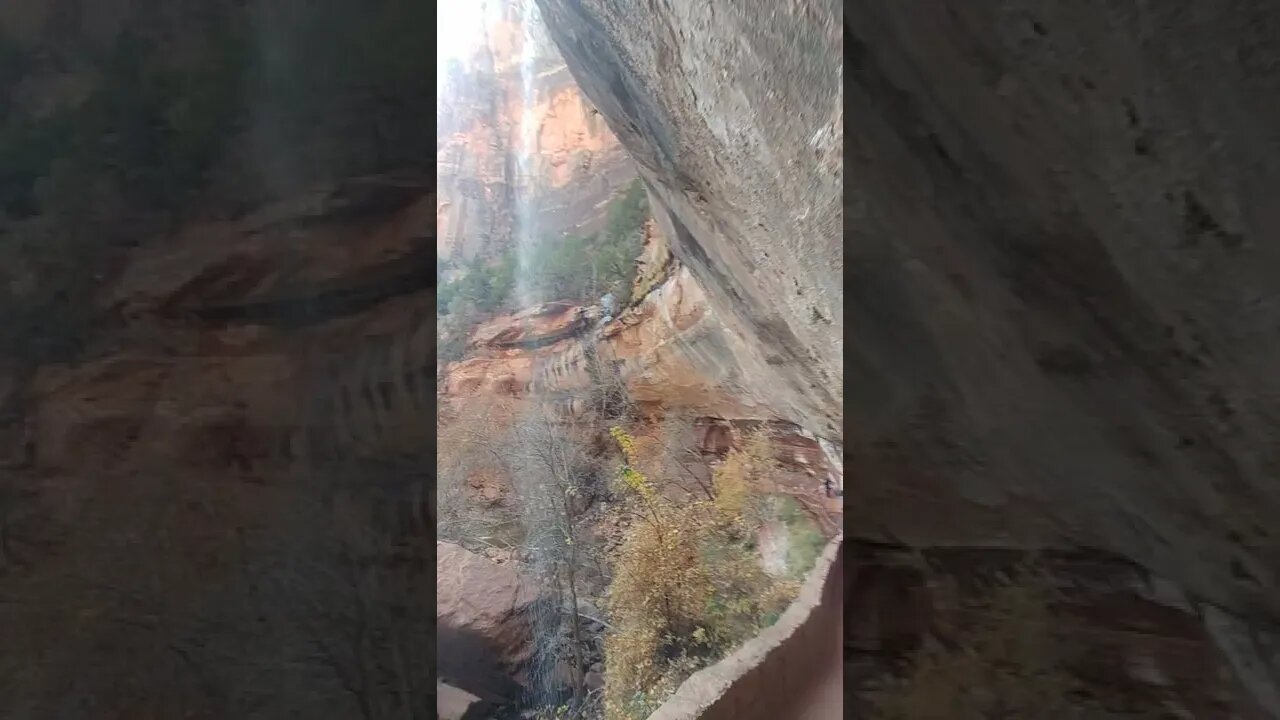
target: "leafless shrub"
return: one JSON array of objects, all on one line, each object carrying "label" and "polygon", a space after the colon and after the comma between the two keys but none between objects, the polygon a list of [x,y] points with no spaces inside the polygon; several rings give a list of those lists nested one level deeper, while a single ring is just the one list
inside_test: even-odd
[{"label": "leafless shrub", "polygon": [[[510,448],[526,533],[524,545],[536,573],[550,582],[563,598],[566,611],[558,620],[569,626],[574,698],[580,705],[586,692],[583,683],[585,638],[582,628],[580,596],[583,575],[588,563],[595,561],[596,553],[582,527],[582,514],[596,493],[597,461],[589,454],[591,427],[576,418],[555,417],[544,405],[533,405],[514,429]],[[546,673],[555,659],[549,656],[540,659],[539,673]],[[556,627],[539,629],[542,634],[555,633]]]},{"label": "leafless shrub", "polygon": [[438,510],[437,535],[475,551],[485,547],[510,549],[520,542],[519,517],[498,498],[485,499],[478,494],[483,490],[498,493],[512,483],[512,460],[505,443],[510,424],[508,410],[492,402],[477,402],[466,407],[439,429],[437,459],[438,479],[436,497]]}]

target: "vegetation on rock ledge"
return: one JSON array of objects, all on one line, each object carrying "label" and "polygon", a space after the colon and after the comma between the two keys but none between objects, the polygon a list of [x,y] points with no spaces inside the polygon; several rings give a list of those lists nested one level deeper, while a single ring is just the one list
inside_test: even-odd
[{"label": "vegetation on rock ledge", "polygon": [[[649,214],[646,191],[637,179],[610,202],[604,231],[584,237],[545,238],[533,248],[525,268],[519,268],[515,249],[492,259],[475,258],[469,261],[456,278],[440,283],[437,294],[437,312],[441,317],[442,333],[450,338],[440,347],[441,359],[451,360],[460,358],[466,334],[483,316],[517,310],[520,299],[516,297],[517,273],[522,272],[523,289],[529,293],[528,302],[563,300],[584,303],[594,302],[607,293],[613,293],[620,307],[628,302],[643,241],[643,225]],[[450,268],[447,263],[440,261],[442,277]]]},{"label": "vegetation on rock ledge", "polygon": [[710,500],[683,499],[678,503],[657,489],[638,467],[642,462],[634,440],[620,427],[611,431],[622,450],[625,462],[618,475],[623,492],[623,511],[634,518],[614,558],[608,605],[613,626],[605,641],[605,717],[611,720],[632,720],[650,715],[692,672],[717,660],[773,622],[798,591],[798,582],[769,576],[762,570],[755,545],[756,533],[767,519],[769,482],[775,469],[771,445],[764,433],[754,435],[743,450],[733,450],[715,474],[715,493]]}]

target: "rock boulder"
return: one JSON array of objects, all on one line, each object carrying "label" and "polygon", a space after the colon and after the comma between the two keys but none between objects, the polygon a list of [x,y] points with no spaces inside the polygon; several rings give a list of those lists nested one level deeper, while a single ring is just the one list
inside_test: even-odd
[{"label": "rock boulder", "polygon": [[514,691],[513,680],[517,680],[532,651],[531,627],[527,614],[539,597],[537,589],[521,578],[512,565],[500,565],[452,543],[437,541],[437,620],[439,637],[437,651],[440,679],[486,699],[509,698]]}]

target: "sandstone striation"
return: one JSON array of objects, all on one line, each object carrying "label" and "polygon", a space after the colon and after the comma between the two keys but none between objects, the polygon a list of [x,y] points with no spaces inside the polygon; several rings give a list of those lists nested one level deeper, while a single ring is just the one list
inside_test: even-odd
[{"label": "sandstone striation", "polygon": [[[225,469],[242,476],[254,476],[253,466],[291,459],[297,437],[330,417],[320,417],[317,389],[331,387],[332,375],[350,376],[381,338],[393,338],[404,348],[403,363],[429,366],[433,342],[421,325],[430,321],[422,307],[431,297],[420,281],[404,284],[404,267],[413,270],[429,227],[432,196],[421,187],[386,207],[385,191],[394,181],[364,181],[376,189],[363,200],[351,187],[318,193],[319,202],[291,202],[269,207],[239,222],[224,222],[188,227],[166,244],[140,247],[119,279],[99,297],[104,328],[110,330],[111,345],[99,349],[100,357],[76,366],[51,365],[40,368],[24,391],[32,403],[26,425],[37,465],[48,471],[114,470],[117,462],[129,465],[164,462],[175,468]],[[424,392],[420,407],[430,407]]]},{"label": "sandstone striation", "polygon": [[616,369],[632,400],[656,413],[677,412],[734,418],[783,419],[751,385],[737,358],[747,352],[745,339],[729,330],[711,313],[699,284],[685,268],[673,268],[669,277],[644,298],[604,325],[598,325],[600,308],[585,308],[553,302],[512,315],[498,317],[481,326],[471,337],[469,357],[444,369],[441,400],[449,405],[473,396],[500,395],[523,398],[532,390],[540,397],[568,397],[585,392],[593,381],[588,354],[595,351]]}]

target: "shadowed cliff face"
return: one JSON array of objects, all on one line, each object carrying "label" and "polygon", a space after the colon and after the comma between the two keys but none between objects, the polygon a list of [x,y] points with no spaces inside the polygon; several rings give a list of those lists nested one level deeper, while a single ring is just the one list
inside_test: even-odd
[{"label": "shadowed cliff face", "polygon": [[545,16],[574,74],[639,162],[676,225],[674,250],[705,283],[721,314],[738,318],[779,361],[798,413],[840,421],[840,350],[838,161],[824,154],[825,131],[839,144],[841,71],[822,64],[843,46],[852,135],[847,145],[850,270],[850,454],[858,480],[850,489],[855,532],[917,543],[1084,544],[1117,550],[1181,582],[1196,596],[1259,619],[1280,616],[1277,540],[1265,520],[1280,509],[1276,444],[1280,403],[1277,284],[1280,256],[1269,243],[1280,222],[1266,196],[1280,173],[1280,113],[1266,101],[1280,86],[1273,36],[1280,10],[1244,1],[1223,9],[1185,0],[1138,12],[1122,2],[1030,14],[1000,2],[925,11],[909,4],[856,3],[845,9],[843,40],[829,24],[841,11],[819,2],[700,12],[683,7],[629,12],[589,0],[545,0]]},{"label": "shadowed cliff face", "polygon": [[852,371],[853,455],[868,482],[853,489],[856,524],[915,542],[971,540],[1088,544],[1119,551],[1180,582],[1194,595],[1259,618],[1280,616],[1277,540],[1267,521],[1280,506],[1276,450],[1280,308],[1274,302],[1280,259],[1270,242],[1280,222],[1267,197],[1280,173],[1278,110],[1263,101],[1280,86],[1274,42],[1280,11],[1263,3],[1233,3],[1229,9],[1181,0],[1140,12],[1124,3],[1100,3],[1090,10],[1025,13],[1009,3],[979,3],[931,13],[860,2],[846,9],[847,93],[858,112],[849,138]]},{"label": "shadowed cliff face", "polygon": [[840,217],[840,45],[837,3],[774,6],[769,4],[678,5],[660,10],[622,7],[607,3],[548,0],[539,3],[550,31],[577,82],[636,161],[657,202],[656,218],[678,257],[707,289],[711,306],[731,330],[748,338],[748,349],[738,360],[746,377],[755,378],[775,412],[835,440],[842,435],[842,335]]}]

